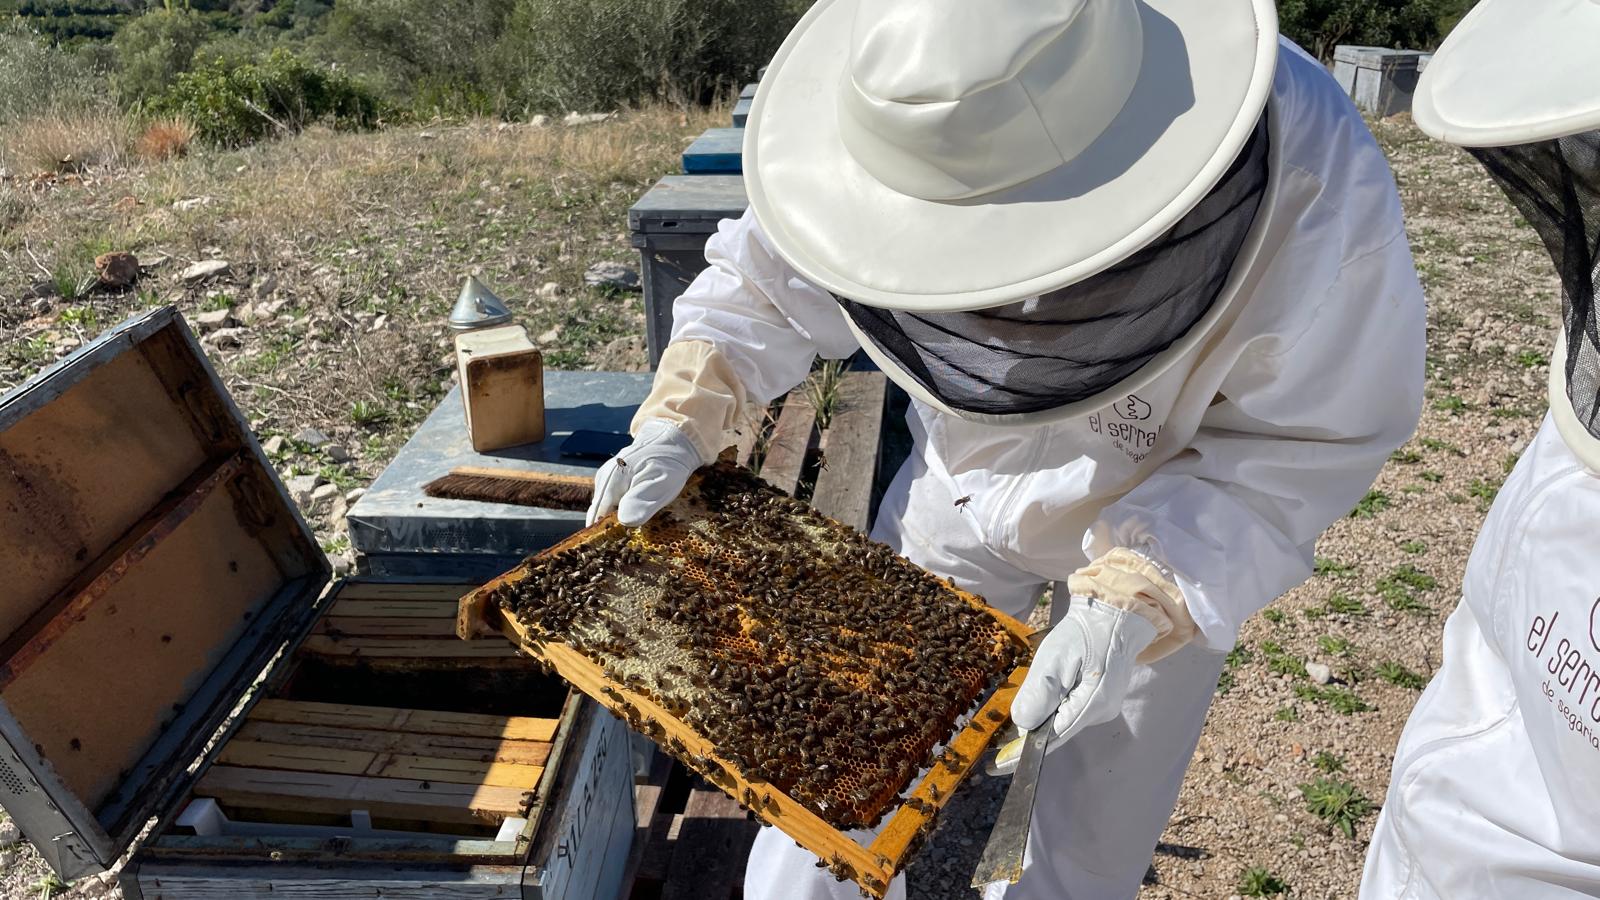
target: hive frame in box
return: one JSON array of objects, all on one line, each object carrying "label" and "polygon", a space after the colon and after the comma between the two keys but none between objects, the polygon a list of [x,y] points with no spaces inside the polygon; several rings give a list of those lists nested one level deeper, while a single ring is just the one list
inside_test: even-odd
[{"label": "hive frame in box", "polygon": [[[662,729],[650,735],[663,749],[671,739],[682,743],[686,765],[695,758],[707,764],[693,768],[768,824],[775,826],[824,861],[847,864],[854,881],[870,896],[882,899],[892,878],[907,863],[933,825],[934,818],[975,765],[993,739],[1008,722],[1011,702],[1027,673],[1027,665],[1016,667],[944,747],[939,761],[922,774],[868,846],[850,838],[771,784],[746,780],[736,765],[717,754],[711,742],[654,700],[607,676],[599,664],[564,644],[544,641],[490,600],[494,592],[523,580],[525,571],[520,566],[461,598],[457,634],[466,639],[497,632],[554,668],[561,677],[630,724],[651,719]],[[1010,634],[1025,646],[1031,633],[1027,626],[967,592],[951,588],[958,597],[994,618]],[[612,515],[538,555],[557,555],[617,526]]]}]

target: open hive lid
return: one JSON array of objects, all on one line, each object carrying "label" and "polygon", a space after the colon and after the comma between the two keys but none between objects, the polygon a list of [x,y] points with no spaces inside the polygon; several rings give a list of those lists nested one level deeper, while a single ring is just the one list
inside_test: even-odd
[{"label": "open hive lid", "polygon": [[167,811],[187,785],[190,765],[276,652],[307,625],[329,573],[327,562],[240,414],[175,308],[167,307],[134,316],[0,399],[0,571],[7,575],[0,610],[0,802],[58,873],[70,879],[107,868],[126,850],[150,817]]}]

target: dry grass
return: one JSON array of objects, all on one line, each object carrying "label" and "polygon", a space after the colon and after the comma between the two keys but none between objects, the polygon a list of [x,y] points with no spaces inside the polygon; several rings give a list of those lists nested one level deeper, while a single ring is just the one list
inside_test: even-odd
[{"label": "dry grass", "polygon": [[160,162],[186,155],[196,133],[193,124],[179,117],[169,117],[156,120],[148,124],[140,134],[134,144],[134,152],[139,159],[154,162]]},{"label": "dry grass", "polygon": [[6,128],[3,143],[3,156],[26,171],[59,173],[78,172],[123,164],[127,161],[130,144],[130,128],[125,118],[115,111],[107,109],[45,114],[25,119]]}]

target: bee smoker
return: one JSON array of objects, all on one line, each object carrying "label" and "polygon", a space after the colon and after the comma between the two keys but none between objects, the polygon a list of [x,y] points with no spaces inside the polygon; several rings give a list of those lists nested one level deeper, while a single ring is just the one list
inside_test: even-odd
[{"label": "bee smoker", "polygon": [[521,325],[513,323],[509,307],[475,276],[468,275],[450,317],[449,324],[455,332],[456,361],[467,426],[473,449],[480,453],[543,440],[545,433],[542,354],[536,349]]}]

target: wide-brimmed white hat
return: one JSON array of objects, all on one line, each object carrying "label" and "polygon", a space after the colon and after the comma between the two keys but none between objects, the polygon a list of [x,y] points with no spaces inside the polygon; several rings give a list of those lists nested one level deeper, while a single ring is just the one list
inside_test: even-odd
[{"label": "wide-brimmed white hat", "polygon": [[1431,59],[1420,77],[1413,103],[1413,120],[1427,134],[1445,142],[1468,147],[1508,146],[1559,137],[1600,128],[1600,88],[1595,64],[1600,60],[1600,0],[1483,0],[1457,25]]},{"label": "wide-brimmed white hat", "polygon": [[1000,306],[1073,284],[1128,257],[1173,226],[1220,180],[1250,136],[1270,93],[1277,48],[1276,14],[1270,0],[818,0],[775,56],[755,98],[744,140],[745,171],[752,208],[775,249],[807,279],[844,298],[887,309],[945,312]]}]

